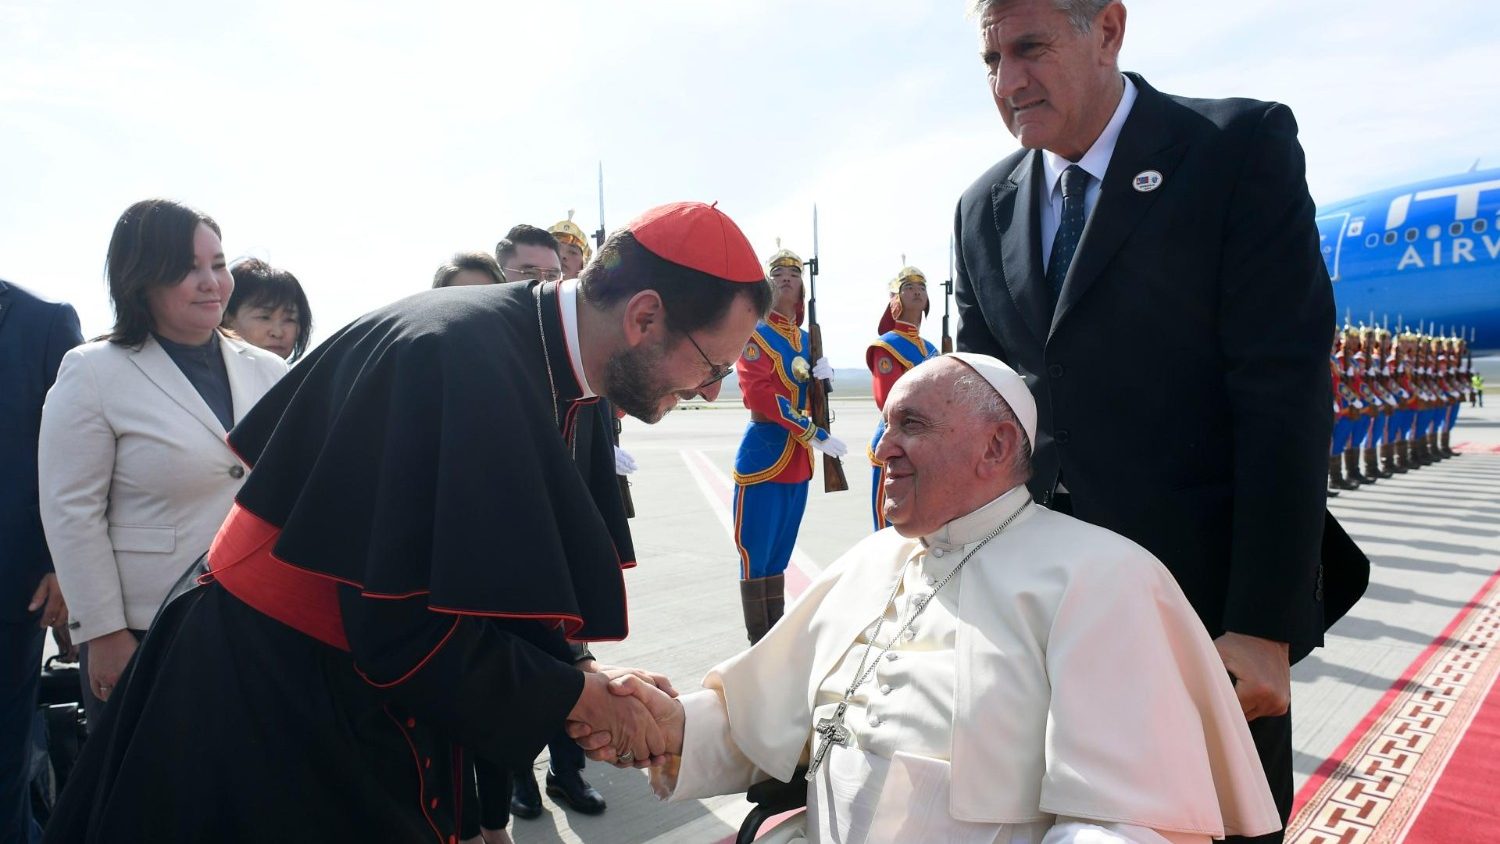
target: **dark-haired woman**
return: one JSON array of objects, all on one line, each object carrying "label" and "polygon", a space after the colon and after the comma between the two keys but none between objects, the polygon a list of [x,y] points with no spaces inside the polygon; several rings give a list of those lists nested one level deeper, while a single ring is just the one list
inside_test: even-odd
[{"label": "dark-haired woman", "polygon": [[74,642],[82,642],[84,701],[90,725],[110,696],[139,639],[177,578],[208,548],[246,473],[245,466],[226,444],[226,432],[287,370],[281,358],[224,335],[219,326],[234,284],[225,263],[218,224],[200,212],[164,199],[133,204],[118,220],[109,247],[107,278],[117,321],[108,337],[70,350],[45,401],[39,445],[39,478],[42,520],[62,591],[69,604]]},{"label": "dark-haired woman", "polygon": [[312,318],[306,294],[296,277],[286,270],[275,268],[260,259],[250,258],[237,262],[231,269],[233,287],[224,316],[222,325],[250,344],[274,353],[290,364],[302,356],[310,342]]}]

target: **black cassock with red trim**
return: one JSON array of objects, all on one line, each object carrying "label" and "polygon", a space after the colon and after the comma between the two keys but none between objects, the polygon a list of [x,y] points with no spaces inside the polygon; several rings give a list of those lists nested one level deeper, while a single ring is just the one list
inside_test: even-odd
[{"label": "black cassock with red trim", "polygon": [[321,345],[265,397],[230,434],[230,443],[252,468],[211,553],[205,583],[164,607],[90,740],[47,832],[47,841],[454,841],[463,807],[460,783],[466,748],[509,768],[526,767],[560,727],[582,689],[582,675],[568,664],[565,637],[589,641],[622,639],[627,631],[622,568],[633,565],[633,549],[619,495],[608,431],[569,366],[556,285],[508,284],[427,291],[361,318]]}]

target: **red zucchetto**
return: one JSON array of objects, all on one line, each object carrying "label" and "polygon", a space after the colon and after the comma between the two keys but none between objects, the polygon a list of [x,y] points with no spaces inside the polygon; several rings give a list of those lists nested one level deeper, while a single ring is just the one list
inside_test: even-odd
[{"label": "red zucchetto", "polygon": [[729,281],[745,283],[765,281],[765,273],[752,247],[738,226],[725,214],[713,206],[699,202],[678,202],[650,208],[625,227],[644,248],[664,260]]}]

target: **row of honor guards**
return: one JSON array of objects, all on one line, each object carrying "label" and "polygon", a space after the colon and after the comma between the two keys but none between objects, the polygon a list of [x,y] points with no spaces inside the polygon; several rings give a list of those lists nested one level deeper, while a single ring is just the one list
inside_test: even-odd
[{"label": "row of honor guards", "polygon": [[1401,328],[1394,334],[1385,327],[1346,324],[1334,333],[1330,363],[1335,421],[1329,460],[1329,489],[1331,495],[1455,456],[1450,446],[1450,435],[1462,403],[1473,398],[1472,356],[1464,338],[1455,335],[1441,336]]}]

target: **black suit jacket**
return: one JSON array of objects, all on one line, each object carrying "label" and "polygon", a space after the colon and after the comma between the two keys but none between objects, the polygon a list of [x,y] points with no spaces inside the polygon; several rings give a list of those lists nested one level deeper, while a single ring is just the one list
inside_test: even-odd
[{"label": "black suit jacket", "polygon": [[[958,349],[991,354],[1007,362],[1025,378],[1039,406],[1031,492],[1046,505],[1062,479],[1076,516],[1133,538],[1167,564],[1213,636],[1227,630],[1289,642],[1296,657],[1321,644],[1323,629],[1363,592],[1369,564],[1325,511],[1325,474],[1332,419],[1327,354],[1335,314],[1293,117],[1283,105],[1247,100],[1196,100],[1163,95],[1132,74],[1139,95],[1124,126],[1053,313],[1040,253],[1039,215],[1045,189],[1041,151],[1022,150],[1000,162],[965,191],[956,210]],[[1159,188],[1139,192],[1132,181],[1145,170],[1162,174]]]},{"label": "black suit jacket", "polygon": [[19,621],[32,614],[25,609],[43,575],[53,571],[38,511],[37,451],[41,413],[45,395],[53,383],[63,355],[82,341],[78,316],[68,304],[47,301],[15,285],[0,281],[0,621]]}]

